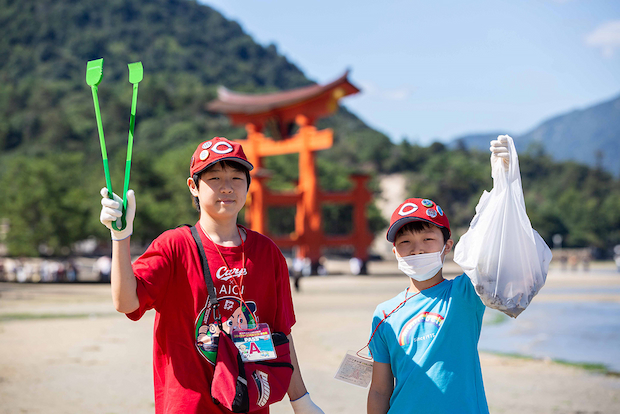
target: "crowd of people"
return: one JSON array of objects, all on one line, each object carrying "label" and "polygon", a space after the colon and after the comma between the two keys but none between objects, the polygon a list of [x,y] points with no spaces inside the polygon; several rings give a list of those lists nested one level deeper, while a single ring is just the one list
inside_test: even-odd
[{"label": "crowd of people", "polygon": [[9,258],[11,257],[0,258],[0,281],[24,283],[69,282],[68,283],[78,282],[86,280],[92,281],[109,282],[110,276],[111,261],[109,256],[103,256],[95,260],[93,265],[77,263],[73,258]]}]

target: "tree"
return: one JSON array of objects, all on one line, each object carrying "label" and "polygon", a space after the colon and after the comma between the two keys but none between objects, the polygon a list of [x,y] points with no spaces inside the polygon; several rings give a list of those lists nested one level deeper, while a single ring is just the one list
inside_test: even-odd
[{"label": "tree", "polygon": [[98,216],[98,206],[93,204],[93,195],[97,193],[92,184],[88,179],[88,170],[80,154],[59,154],[54,156],[38,157],[21,156],[11,159],[5,167],[0,182],[0,186],[3,190],[3,195],[0,199],[0,217],[9,219],[10,227],[7,239],[9,251],[12,255],[38,255],[41,247],[45,246],[47,251],[56,255],[68,255],[72,244],[92,234],[102,235],[103,231],[93,226],[93,218]]}]

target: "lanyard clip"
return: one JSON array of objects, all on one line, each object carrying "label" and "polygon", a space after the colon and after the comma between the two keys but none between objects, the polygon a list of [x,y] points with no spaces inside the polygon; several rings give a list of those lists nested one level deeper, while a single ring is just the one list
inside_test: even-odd
[{"label": "lanyard clip", "polygon": [[221,312],[220,314],[219,308],[219,304],[217,301],[212,307],[213,311],[214,319],[218,326],[220,330],[223,330],[222,319]]}]

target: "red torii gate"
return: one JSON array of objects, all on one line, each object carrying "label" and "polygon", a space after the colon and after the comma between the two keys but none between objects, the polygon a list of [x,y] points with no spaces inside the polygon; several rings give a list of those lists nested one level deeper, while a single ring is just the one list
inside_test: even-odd
[{"label": "red torii gate", "polygon": [[[252,229],[269,236],[281,247],[298,247],[298,258],[309,258],[315,274],[321,255],[321,247],[351,245],[354,249],[354,255],[365,263],[368,258],[368,248],[372,241],[372,235],[367,227],[366,207],[373,197],[365,185],[370,178],[365,175],[353,175],[354,189],[348,192],[330,193],[319,191],[315,163],[315,151],[331,148],[333,144],[333,131],[329,129],[318,131],[314,125],[315,120],[336,111],[339,99],[348,95],[358,93],[359,89],[348,81],[347,73],[327,85],[313,85],[282,92],[260,95],[235,93],[223,87],[218,88],[218,98],[207,105],[208,110],[226,114],[234,125],[245,125],[248,139],[240,141],[249,160],[255,167],[249,192],[249,204],[246,210],[246,220]],[[263,157],[299,152],[299,181],[295,190],[291,192],[272,192],[265,186],[268,178],[263,172]],[[344,236],[326,236],[322,230],[321,203],[353,204],[353,232]],[[266,209],[271,206],[281,206],[296,205],[295,232],[289,237],[268,235]],[[261,132],[268,128],[273,138],[268,138]],[[290,132],[296,124],[299,130],[290,137]]]}]

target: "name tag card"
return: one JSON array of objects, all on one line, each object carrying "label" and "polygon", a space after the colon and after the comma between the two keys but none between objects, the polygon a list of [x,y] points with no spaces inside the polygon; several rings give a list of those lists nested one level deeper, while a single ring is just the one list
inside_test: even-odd
[{"label": "name tag card", "polygon": [[339,368],[339,369],[334,378],[351,384],[365,388],[370,384],[372,377],[373,361],[367,359],[361,358],[353,353],[353,351],[349,351],[346,355]]},{"label": "name tag card", "polygon": [[238,329],[234,328],[232,331],[232,339],[235,345],[239,350],[241,357],[244,362],[251,362],[268,360],[277,358],[274,345],[272,339],[269,325],[265,323],[259,323],[255,329]]}]

